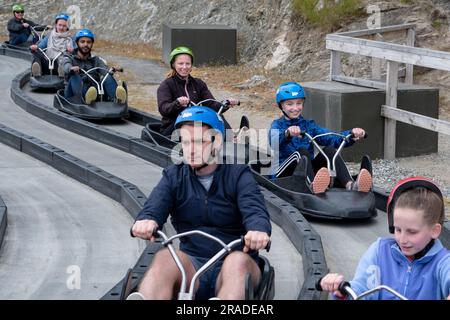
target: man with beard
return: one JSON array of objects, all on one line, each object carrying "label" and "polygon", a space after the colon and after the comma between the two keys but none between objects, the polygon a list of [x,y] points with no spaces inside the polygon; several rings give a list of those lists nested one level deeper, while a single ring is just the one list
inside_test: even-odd
[{"label": "man with beard", "polygon": [[[88,77],[83,75],[82,69],[87,71],[93,68],[103,68],[89,74],[95,79],[98,83],[102,77],[106,75],[107,71],[101,69],[108,69],[108,67],[102,58],[92,55],[91,51],[94,43],[95,37],[93,33],[88,29],[82,29],[75,35],[75,40],[77,47],[72,54],[65,55],[63,62],[63,67],[67,82],[64,95],[66,99],[75,96],[79,96],[88,105],[92,104],[97,98],[97,91],[96,84]],[[127,96],[126,91],[123,86],[118,86],[114,78],[110,76],[104,82],[105,95],[103,101],[113,101],[114,97],[117,102],[122,104],[126,102]],[[114,71],[114,67],[109,70]]]}]

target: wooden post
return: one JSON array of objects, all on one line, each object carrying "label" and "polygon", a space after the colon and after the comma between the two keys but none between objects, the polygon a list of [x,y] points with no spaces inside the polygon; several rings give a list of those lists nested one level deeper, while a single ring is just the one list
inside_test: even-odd
[{"label": "wooden post", "polygon": [[[398,72],[399,66],[398,62],[388,61],[387,64],[386,94],[386,105],[392,108],[397,108],[397,101],[398,79]],[[385,121],[384,151],[384,158],[390,160],[395,159],[396,153],[396,121],[391,119],[386,118]]]},{"label": "wooden post", "polygon": [[333,50],[331,51],[330,68],[330,79],[328,80],[332,81],[332,77],[335,75],[340,75],[342,70],[341,67],[341,52]]},{"label": "wooden post", "polygon": [[[414,65],[410,64],[406,64],[406,70],[405,83],[408,84],[413,84],[413,79]],[[415,45],[415,37],[416,35],[415,28],[409,28],[407,31],[407,36],[406,45],[414,47]]]},{"label": "wooden post", "polygon": [[[376,80],[380,80],[381,79],[382,59],[376,58],[372,58],[372,79]],[[375,40],[378,41],[383,41],[383,38],[381,34],[379,33],[378,32],[375,36]]]}]

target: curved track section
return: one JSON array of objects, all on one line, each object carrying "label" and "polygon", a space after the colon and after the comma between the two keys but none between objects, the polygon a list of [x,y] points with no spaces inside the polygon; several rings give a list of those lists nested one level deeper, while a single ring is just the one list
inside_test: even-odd
[{"label": "curved track section", "polygon": [[[20,128],[20,130],[51,143],[71,153],[100,167],[117,176],[133,183],[147,193],[152,185],[149,177],[159,176],[160,169],[138,158],[115,149],[85,138],[73,133],[68,132],[33,117],[19,109],[5,106],[5,118],[8,124],[13,123],[15,128]],[[290,299],[297,298],[303,280],[301,276],[301,268],[297,267],[302,265],[301,256],[281,230],[274,227],[274,237],[279,245],[278,248],[272,250],[269,259],[274,262],[274,266],[277,274],[277,298],[281,298]],[[284,263],[276,254],[272,259],[271,255],[276,251],[280,256],[289,257],[291,264]],[[4,63],[18,63],[13,60]],[[115,161],[115,163],[108,163],[111,161]],[[86,147],[91,144],[93,147]]]},{"label": "curved track section", "polygon": [[46,165],[0,143],[0,178],[2,182],[0,186],[0,193],[8,207],[8,224],[0,257],[0,299],[98,299],[128,267],[139,256],[143,245],[127,237],[128,227],[132,220],[123,208],[106,197],[63,175]]}]

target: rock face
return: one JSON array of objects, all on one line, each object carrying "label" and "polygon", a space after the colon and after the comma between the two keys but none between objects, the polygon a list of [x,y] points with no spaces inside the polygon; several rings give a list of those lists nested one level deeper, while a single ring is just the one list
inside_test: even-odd
[{"label": "rock face", "polygon": [[[74,24],[79,27],[90,27],[102,38],[127,43],[142,41],[150,43],[161,49],[162,26],[164,22],[180,24],[187,23],[224,24],[238,29],[238,56],[239,62],[251,64],[250,66],[276,70],[283,74],[296,75],[295,80],[309,81],[326,79],[329,66],[329,54],[325,48],[325,39],[326,31],[311,27],[293,12],[292,0],[262,0],[254,1],[232,0],[197,0],[193,1],[179,0],[164,1],[150,0],[113,0],[109,1],[65,0],[33,0],[26,3],[26,16],[37,22],[51,23],[55,14],[64,10],[76,18]],[[445,50],[450,47],[450,40],[448,34],[448,18],[450,7],[447,0],[408,0],[383,1],[361,0],[363,10],[369,5],[379,6],[381,13],[381,24],[386,25],[410,22],[417,23],[417,45],[440,50]],[[348,21],[344,21],[342,31],[367,28],[368,15]],[[11,15],[10,8],[14,1],[6,0],[0,7],[0,25],[5,26]],[[368,67],[361,68],[356,65],[343,69],[351,72],[364,70]],[[6,28],[0,28],[0,35],[6,35]]]}]

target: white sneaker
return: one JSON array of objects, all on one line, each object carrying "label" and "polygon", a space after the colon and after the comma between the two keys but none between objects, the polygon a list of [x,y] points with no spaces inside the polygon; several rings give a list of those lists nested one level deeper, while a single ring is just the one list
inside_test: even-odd
[{"label": "white sneaker", "polygon": [[134,292],[130,294],[126,299],[127,300],[145,300],[144,296],[140,293],[138,292]]}]

